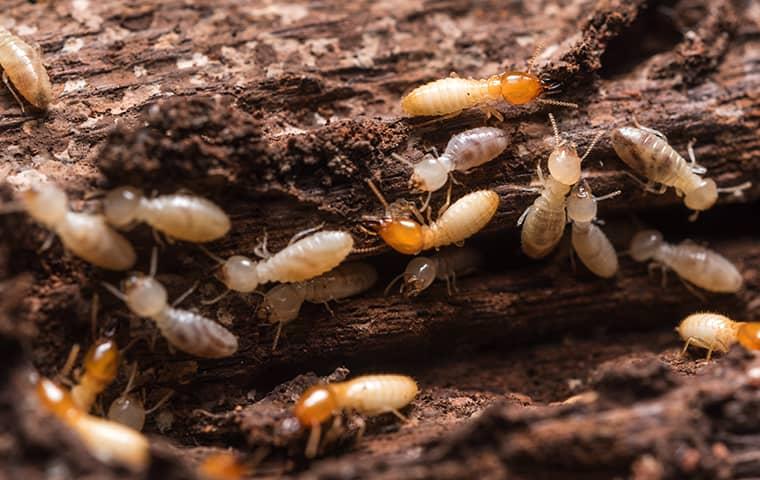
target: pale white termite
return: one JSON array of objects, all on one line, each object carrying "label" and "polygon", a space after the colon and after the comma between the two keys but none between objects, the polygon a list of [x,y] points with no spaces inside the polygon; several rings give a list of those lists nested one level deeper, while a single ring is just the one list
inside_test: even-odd
[{"label": "pale white termite", "polygon": [[125,425],[140,432],[144,426],[146,416],[162,407],[169,399],[174,394],[171,390],[165,395],[152,407],[146,410],[144,406],[144,402],[139,398],[131,393],[134,383],[137,370],[136,362],[133,367],[126,386],[124,390],[120,396],[113,400],[107,412],[107,416],[109,420]]},{"label": "pale white termite", "polygon": [[52,89],[47,72],[43,64],[40,51],[11,33],[6,29],[0,26],[0,67],[3,71],[2,77],[4,82],[14,96],[24,112],[24,104],[15,92],[17,92],[36,108],[42,110],[46,110],[53,99]]},{"label": "pale white termite", "polygon": [[209,242],[224,236],[229,230],[231,225],[229,218],[223,210],[209,200],[197,196],[182,194],[163,195],[153,198],[145,198],[141,191],[133,187],[121,187],[108,193],[104,200],[104,214],[108,222],[119,228],[125,228],[139,221],[143,221],[172,238],[196,243]]},{"label": "pale white termite", "polygon": [[[129,276],[123,284],[123,292],[112,285],[103,283],[108,290],[127,304],[128,308],[136,315],[152,319],[170,344],[180,350],[200,357],[211,358],[219,358],[231,356],[238,350],[238,338],[219,324],[196,313],[168,305],[166,288],[155,278],[157,263],[156,251],[154,248],[151,262],[151,270],[148,276],[139,273]],[[184,294],[175,304],[184,299]]]},{"label": "pale white termite", "polygon": [[726,353],[734,343],[738,342],[745,348],[752,351],[760,350],[760,322],[737,322],[721,314],[706,312],[698,312],[690,315],[684,319],[676,329],[680,336],[686,343],[682,351],[683,355],[691,344],[708,350],[707,360],[710,360],[713,351]]},{"label": "pale white termite", "polygon": [[[488,162],[500,155],[507,148],[508,140],[506,133],[501,129],[490,127],[481,127],[462,132],[453,136],[449,141],[443,154],[439,156],[428,154],[419,162],[413,165],[413,171],[410,181],[411,187],[427,192],[435,192],[444,186],[451,173],[455,171],[465,172]],[[406,160],[394,154],[395,158],[405,162]]]},{"label": "pale white termite", "polygon": [[449,295],[457,289],[456,284],[457,277],[467,275],[476,271],[482,267],[483,261],[482,255],[475,249],[466,246],[464,247],[449,247],[430,257],[416,257],[409,262],[404,272],[392,280],[386,289],[386,294],[397,280],[402,279],[401,293],[408,297],[413,297],[418,295],[432,284],[436,279],[445,281]]},{"label": "pale white termite", "polygon": [[312,386],[301,395],[294,408],[294,414],[303,428],[311,428],[306,454],[310,458],[316,454],[321,433],[321,424],[337,413],[346,410],[369,416],[392,413],[405,421],[405,417],[398,411],[413,401],[419,391],[417,384],[410,376],[392,374],[360,376],[348,381]]},{"label": "pale white termite", "polygon": [[341,231],[321,231],[313,233],[315,229],[309,229],[295,235],[287,247],[275,254],[269,253],[266,248],[266,237],[260,246],[256,249],[256,253],[265,259],[257,262],[248,257],[237,255],[232,256],[225,260],[206,252],[221,265],[219,278],[229,291],[245,293],[253,292],[259,285],[271,282],[301,282],[318,276],[338,266],[353,249],[354,241],[349,233]]},{"label": "pale white termite", "polygon": [[602,278],[611,278],[617,273],[619,265],[615,249],[603,231],[594,223],[597,215],[597,202],[620,194],[620,190],[601,197],[594,197],[590,187],[586,181],[582,180],[574,186],[567,201],[567,215],[572,224],[572,231],[571,240],[574,251],[591,272]]},{"label": "pale white termite", "polygon": [[[701,177],[707,170],[696,163],[693,147],[693,139],[687,147],[691,162],[689,163],[669,145],[666,137],[659,131],[639,126],[637,127],[624,127],[613,130],[611,137],[613,147],[621,159],[635,171],[649,179],[649,184],[645,185],[646,190],[656,193],[663,193],[668,185],[674,187],[679,196],[683,196],[686,207],[694,211],[693,220],[699,212],[710,208],[716,203],[719,192],[730,192],[736,194],[751,186],[750,182],[728,188],[718,188],[714,180]],[[659,189],[653,188],[656,183],[662,184]]]},{"label": "pale white termite", "polygon": [[721,255],[688,239],[676,245],[670,244],[665,242],[661,233],[655,230],[645,230],[637,233],[630,242],[630,254],[633,259],[639,262],[652,261],[649,267],[660,266],[663,270],[663,276],[667,268],[674,270],[682,279],[708,291],[723,293],[734,293],[741,289],[743,282],[742,275],[730,261]]},{"label": "pale white termite", "polygon": [[118,423],[93,416],[77,407],[70,393],[46,378],[40,378],[37,383],[36,392],[40,403],[76,433],[91,454],[100,461],[125,466],[134,471],[142,471],[149,465],[149,443],[146,437],[139,432]]},{"label": "pale white termite", "polygon": [[521,243],[523,252],[530,257],[537,259],[548,255],[556,246],[562,238],[567,220],[565,207],[567,194],[580,179],[581,175],[581,163],[589,154],[601,135],[594,138],[582,157],[578,155],[575,145],[561,139],[554,117],[548,114],[553,128],[556,145],[548,160],[549,178],[544,177],[539,163],[537,170],[539,181],[542,186],[541,194],[523,213],[518,220],[518,226],[522,225],[521,236]]},{"label": "pale white termite", "polygon": [[112,270],[128,270],[134,266],[136,259],[135,251],[129,242],[109,226],[101,215],[73,212],[69,210],[67,194],[55,185],[44,183],[32,187],[20,193],[20,202],[22,206],[31,217],[57,234],[65,247],[76,255],[97,266]]},{"label": "pale white termite", "polygon": [[[371,180],[366,181],[386,210],[382,217],[365,216],[364,220],[374,227],[377,234],[391,247],[398,252],[409,255],[415,255],[424,250],[455,244],[459,244],[479,231],[488,224],[498,209],[500,198],[496,192],[489,190],[483,190],[472,192],[462,197],[452,204],[437,220],[426,225],[421,223],[422,217],[413,205],[396,202],[390,205]],[[411,217],[412,213],[417,216],[417,220]]]},{"label": "pale white termite", "polygon": [[278,324],[272,349],[275,351],[283,325],[296,319],[304,302],[326,304],[331,301],[347,298],[362,293],[374,285],[378,277],[374,267],[364,262],[354,262],[341,265],[326,273],[312,279],[302,282],[281,284],[274,287],[265,294],[258,310],[258,317],[263,320]]}]

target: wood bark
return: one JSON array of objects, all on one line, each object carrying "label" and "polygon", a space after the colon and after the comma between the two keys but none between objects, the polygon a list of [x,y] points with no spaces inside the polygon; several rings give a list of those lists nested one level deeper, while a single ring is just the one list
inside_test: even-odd
[{"label": "wood bark", "polygon": [[[233,295],[210,307],[199,302],[222,291],[213,274],[214,263],[193,245],[175,244],[161,250],[159,272],[174,298],[198,280],[199,290],[184,304],[226,325],[240,337],[240,352],[227,360],[202,361],[139,341],[127,356],[140,364],[149,401],[168,388],[177,391],[169,407],[175,422],[163,432],[153,420],[147,426],[156,444],[151,476],[184,477],[210,449],[231,446],[249,456],[261,446],[272,448],[259,474],[291,473],[309,478],[459,478],[472,469],[486,476],[617,475],[645,478],[650,470],[667,479],[694,472],[719,478],[757,475],[751,431],[736,433],[730,415],[710,416],[715,403],[741,413],[758,402],[748,390],[753,363],[737,354],[711,368],[676,358],[673,326],[685,315],[699,309],[719,310],[738,319],[754,319],[760,287],[757,206],[760,190],[760,14],[752,2],[683,0],[672,2],[579,1],[514,3],[466,1],[311,2],[14,2],[0,22],[40,44],[58,98],[47,115],[22,114],[9,93],[0,94],[3,199],[41,175],[65,187],[75,209],[96,211],[98,191],[127,184],[167,194],[185,188],[214,200],[233,216],[232,234],[208,247],[217,255],[250,254],[266,231],[272,251],[283,247],[295,232],[319,224],[353,231],[360,248],[378,244],[358,229],[362,216],[382,212],[364,180],[372,178],[389,200],[416,197],[409,187],[410,168],[390,155],[396,153],[416,162],[431,146],[442,150],[452,133],[487,124],[506,129],[511,145],[498,159],[460,178],[453,197],[486,187],[501,195],[499,211],[483,233],[468,242],[487,256],[487,268],[458,282],[459,291],[449,297],[439,283],[414,300],[383,293],[384,284],[359,297],[333,305],[334,316],[320,306],[305,305],[298,320],[287,326],[278,350],[271,352],[274,328],[255,319],[258,297]],[[687,238],[706,243],[737,263],[746,283],[740,294],[694,296],[671,274],[666,288],[641,265],[622,257],[620,273],[612,282],[594,278],[580,265],[574,272],[563,248],[543,261],[530,261],[520,253],[517,219],[536,194],[524,191],[553,147],[547,112],[555,112],[563,135],[584,149],[595,135],[636,121],[662,131],[681,154],[694,137],[698,160],[721,187],[753,181],[742,197],[726,195],[694,224],[676,194],[650,195],[632,181],[604,135],[583,169],[597,195],[620,189],[624,193],[599,205],[604,228],[622,252],[635,230],[651,225],[673,242]],[[72,476],[119,474],[89,458],[66,429],[32,422],[41,413],[28,404],[28,374],[34,369],[51,376],[61,367],[72,343],[91,343],[90,300],[96,292],[102,297],[97,329],[125,342],[153,328],[126,315],[124,306],[101,290],[100,281],[119,282],[120,275],[102,273],[65,253],[59,243],[38,254],[47,233],[20,214],[0,216],[0,278],[5,279],[0,307],[0,338],[8,367],[0,391],[9,440],[0,439],[0,462],[10,471],[41,475],[47,465],[59,466]],[[313,465],[302,458],[303,436],[288,429],[289,406],[305,387],[340,365],[352,372],[399,370],[420,378],[424,394],[412,405],[408,426],[381,419],[370,423],[367,436],[355,443],[356,421],[348,415],[344,431],[323,452],[329,459]],[[524,69],[537,43],[545,46],[535,70],[563,84],[558,99],[579,103],[578,110],[498,105],[505,122],[489,120],[478,109],[441,121],[402,118],[398,100],[414,86],[452,73],[482,78],[509,68]],[[384,283],[403,270],[409,258],[384,250],[358,255],[377,265]],[[154,239],[146,227],[128,233],[141,255],[139,269],[146,269]],[[692,471],[673,451],[684,439],[700,458]],[[546,407],[575,393],[599,394],[597,402]],[[113,400],[125,383],[122,376],[104,397]],[[595,378],[606,371],[621,378],[612,384]],[[692,404],[702,415],[692,424]],[[656,383],[656,396],[641,386]]]}]

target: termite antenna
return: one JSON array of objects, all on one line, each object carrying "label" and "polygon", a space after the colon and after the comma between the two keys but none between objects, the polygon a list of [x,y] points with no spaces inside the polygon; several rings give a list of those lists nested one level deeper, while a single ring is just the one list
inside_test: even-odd
[{"label": "termite antenna", "polygon": [[534,48],[534,51],[531,57],[529,58],[527,66],[527,73],[531,73],[535,65],[537,59],[544,49],[543,42],[537,41]]},{"label": "termite antenna", "polygon": [[552,99],[542,98],[537,98],[536,101],[540,103],[551,105],[560,106],[568,108],[572,108],[576,109],[579,108],[577,104],[570,102],[561,101]]},{"label": "termite antenna", "polygon": [[[217,296],[209,300],[201,300],[201,304],[206,305],[212,305],[218,302],[228,295],[231,291],[228,287],[224,292]],[[254,293],[256,292],[251,292]]]},{"label": "termite antenna", "polygon": [[101,282],[102,286],[105,288],[112,294],[121,300],[125,302],[127,301],[127,296],[116,287],[109,283],[105,282]]},{"label": "termite antenna", "polygon": [[404,277],[405,272],[402,272],[402,273],[393,278],[392,280],[385,289],[384,292],[384,296],[388,295],[393,285],[397,282]]},{"label": "termite antenna", "polygon": [[158,258],[158,250],[156,246],[152,248],[150,264],[149,277],[154,278],[157,272]]},{"label": "termite antenna", "polygon": [[80,351],[80,344],[74,344],[71,348],[67,357],[66,361],[61,369],[58,374],[58,378],[61,379],[65,377],[69,374],[72,369]]},{"label": "termite antenna", "polygon": [[359,254],[374,253],[385,249],[387,245],[383,244],[379,244],[374,246],[368,247],[356,248],[352,249],[351,253],[354,254]]},{"label": "termite antenna", "polygon": [[99,296],[96,291],[93,295],[91,302],[91,313],[90,317],[91,329],[91,337],[93,340],[96,338],[97,322],[97,318],[99,307]]},{"label": "termite antenna", "polygon": [[586,159],[596,144],[602,136],[604,132],[599,132],[593,139],[583,156],[580,158],[581,162]]},{"label": "termite antenna", "polygon": [[281,333],[282,332],[283,324],[285,322],[278,322],[278,325],[276,330],[272,347],[271,351],[274,352],[276,351]]},{"label": "termite antenna", "polygon": [[224,265],[225,261],[224,259],[216,255],[211,252],[205,247],[201,245],[198,245],[198,248],[203,252],[210,258],[215,261],[220,265]]},{"label": "termite antenna", "polygon": [[405,164],[410,167],[413,167],[414,165],[411,161],[405,158],[398,154],[392,152],[391,156],[395,159]]},{"label": "termite antenna", "polygon": [[120,397],[124,397],[133,389],[137,371],[138,364],[135,361],[132,365],[126,386]]},{"label": "termite antenna", "polygon": [[386,211],[390,209],[390,206],[385,198],[381,192],[371,179],[366,179],[366,182],[372,191],[386,210]]},{"label": "termite antenna", "polygon": [[594,196],[593,197],[596,202],[608,199],[613,198],[621,194],[622,192],[621,190],[617,190],[615,191],[598,197]]},{"label": "termite antenna", "polygon": [[743,183],[735,186],[729,187],[725,187],[717,188],[718,193],[730,193],[735,196],[739,197],[743,196],[743,191],[752,187],[752,181],[747,181]]},{"label": "termite antenna", "polygon": [[553,114],[549,112],[548,116],[554,133],[555,141],[555,145],[558,146],[562,143],[561,142],[559,131],[556,120]]},{"label": "termite antenna", "polygon": [[152,413],[156,411],[160,408],[172,397],[175,392],[171,390],[167,393],[167,394],[162,397],[154,406],[147,410],[145,410],[145,414],[147,415]]}]

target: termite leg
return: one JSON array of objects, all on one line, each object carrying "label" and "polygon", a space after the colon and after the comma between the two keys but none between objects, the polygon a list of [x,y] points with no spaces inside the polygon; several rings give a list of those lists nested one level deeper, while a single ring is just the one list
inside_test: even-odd
[{"label": "termite leg", "polygon": [[90,318],[91,328],[91,337],[93,340],[96,338],[97,322],[97,316],[99,308],[99,295],[96,293],[94,293],[91,302]]},{"label": "termite leg", "polygon": [[307,446],[305,452],[305,456],[308,458],[314,458],[316,455],[318,450],[321,433],[321,425],[318,423],[312,423],[310,434],[307,442]]},{"label": "termite leg", "polygon": [[53,232],[49,232],[47,237],[43,244],[37,252],[38,253],[42,253],[51,247],[53,241],[55,237],[55,233]]},{"label": "termite leg", "polygon": [[644,191],[655,194],[664,194],[667,189],[667,185],[662,184],[657,188],[653,188],[654,182],[645,182],[640,179],[631,173],[625,170],[620,173],[622,173],[630,178],[636,182]]},{"label": "termite leg", "polygon": [[696,142],[696,138],[692,138],[687,145],[687,149],[690,160],[690,170],[697,175],[701,175],[707,172],[707,168],[697,163],[693,146]]},{"label": "termite leg", "polygon": [[715,346],[714,344],[711,344],[710,349],[709,347],[706,359],[706,362],[709,362],[711,359],[712,354],[714,350]]},{"label": "termite leg", "polygon": [[424,202],[422,204],[420,208],[420,211],[426,211],[426,210],[429,206],[430,201],[432,197],[432,191],[428,191],[427,195]]},{"label": "termite leg", "polygon": [[199,284],[199,280],[198,280],[186,291],[182,294],[172,303],[171,307],[176,307],[183,301],[191,294],[196,290]]},{"label": "termite leg", "polygon": [[330,307],[329,302],[323,302],[323,304],[322,304],[331,316],[332,318],[336,318],[336,316],[332,308]]},{"label": "termite leg", "polygon": [[458,116],[462,113],[462,110],[458,110],[460,111],[450,113],[442,116],[437,117],[428,121],[416,125],[414,126],[418,128],[425,127],[429,125],[448,120],[454,118]]},{"label": "termite leg", "polygon": [[452,291],[451,284],[449,276],[446,276],[445,279],[447,290],[447,294],[449,297],[452,296]]},{"label": "termite leg", "polygon": [[[384,292],[384,296],[388,295],[393,285],[403,278],[404,278],[406,272],[402,272],[402,273],[393,278],[392,280],[385,289]],[[403,285],[402,283],[401,290],[403,290]]]},{"label": "termite leg", "polygon": [[58,374],[59,378],[63,378],[67,376],[71,371],[78,356],[80,349],[79,344],[74,344],[71,348],[67,357],[66,361],[61,369]]},{"label": "termite leg", "polygon": [[397,417],[403,422],[408,422],[408,418],[402,414],[396,409],[392,408],[391,408],[387,410],[388,413],[392,413],[393,414]]},{"label": "termite leg", "polygon": [[322,223],[314,227],[303,230],[293,235],[288,244],[289,247],[291,245],[300,239],[310,234],[318,231],[324,228],[325,224],[323,221]]},{"label": "termite leg", "polygon": [[24,105],[22,101],[15,91],[5,71],[3,71],[2,76],[2,80],[15,99],[19,105],[21,109],[22,113],[26,113]]},{"label": "termite leg", "polygon": [[356,415],[355,420],[358,425],[358,430],[356,438],[356,442],[360,442],[363,437],[366,431],[366,421],[361,417],[357,416]]},{"label": "termite leg", "polygon": [[681,356],[685,356],[686,353],[694,337],[689,337],[686,341],[684,347],[681,352]]},{"label": "termite leg", "polygon": [[518,227],[522,225],[525,219],[533,208],[533,205],[528,206],[518,219],[517,224]]},{"label": "termite leg", "polygon": [[283,326],[283,322],[278,322],[278,325],[275,334],[272,347],[272,352],[276,351],[280,336],[282,332]]},{"label": "termite leg", "polygon": [[447,210],[451,203],[452,186],[452,182],[450,180],[448,187],[446,197],[446,199],[443,205],[439,208],[437,215],[439,219],[443,213]]},{"label": "termite leg", "polygon": [[701,211],[695,210],[689,215],[688,219],[690,222],[694,222],[698,219],[700,212]]},{"label": "termite leg", "polygon": [[454,293],[459,293],[459,290],[457,284],[457,279],[456,272],[454,272],[451,274],[452,280],[452,284]]},{"label": "termite leg", "polygon": [[262,239],[259,243],[254,249],[254,254],[259,257],[265,259],[272,257],[272,254],[268,250],[267,246],[268,240],[268,234],[265,228]]},{"label": "termite leg", "polygon": [[707,303],[707,298],[701,293],[694,288],[694,286],[679,276],[678,278],[680,279],[684,286],[687,290],[701,301],[704,303]]},{"label": "termite leg", "polygon": [[483,105],[478,108],[485,114],[487,121],[492,116],[496,118],[500,122],[504,122],[504,118],[503,114],[494,107],[490,105]]},{"label": "termite leg", "polygon": [[231,292],[231,291],[228,287],[225,291],[216,297],[215,297],[210,300],[203,300],[200,302],[204,305],[212,305],[218,302]]},{"label": "termite leg", "polygon": [[569,251],[569,258],[571,266],[571,269],[574,275],[578,274],[577,273],[577,267],[575,257],[575,251],[571,244]]}]

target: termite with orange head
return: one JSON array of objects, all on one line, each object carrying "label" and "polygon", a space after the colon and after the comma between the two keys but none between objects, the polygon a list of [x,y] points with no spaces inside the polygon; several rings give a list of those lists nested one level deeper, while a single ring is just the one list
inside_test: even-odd
[{"label": "termite with orange head", "polygon": [[46,378],[40,378],[37,383],[36,390],[38,398],[42,405],[76,433],[93,456],[100,461],[111,464],[118,464],[129,468],[134,471],[143,471],[149,464],[149,443],[145,436],[139,432],[115,422],[110,421],[93,416],[78,408],[70,393]]},{"label": "termite with orange head", "polygon": [[529,62],[528,72],[510,71],[484,79],[469,79],[453,77],[433,81],[416,88],[403,97],[401,104],[403,111],[410,116],[429,116],[454,115],[466,109],[479,106],[484,107],[488,114],[492,114],[503,120],[499,112],[487,106],[489,103],[503,100],[512,105],[522,105],[534,101],[573,108],[577,108],[576,104],[541,98],[542,93],[553,91],[558,85],[553,85],[531,72],[536,55]]},{"label": "termite with orange head", "polygon": [[24,105],[16,92],[26,99],[31,105],[40,110],[46,110],[53,99],[52,89],[47,72],[42,62],[40,51],[11,33],[6,29],[0,26],[0,67],[3,71],[2,76],[4,82],[24,111]]},{"label": "termite with orange head", "polygon": [[416,296],[429,287],[436,279],[445,281],[449,295],[456,290],[456,278],[472,273],[481,268],[483,261],[482,255],[475,249],[466,246],[464,247],[449,247],[430,257],[416,257],[409,262],[404,272],[392,280],[386,289],[386,295],[397,280],[402,279],[401,291],[407,298]]},{"label": "termite with orange head", "polygon": [[[499,206],[500,198],[496,192],[489,190],[483,190],[472,192],[460,198],[445,210],[436,221],[426,224],[421,223],[422,217],[413,205],[398,201],[390,205],[371,180],[366,181],[385,209],[384,215],[380,217],[365,215],[364,219],[389,246],[402,254],[415,255],[424,250],[461,243],[484,228],[494,216]],[[416,221],[412,214],[418,216]]]},{"label": "termite with orange head", "polygon": [[383,374],[361,376],[348,381],[313,386],[303,393],[294,407],[294,414],[302,428],[311,428],[305,456],[312,458],[317,454],[322,424],[333,416],[344,410],[354,411],[360,414],[370,416],[392,413],[405,421],[405,417],[398,411],[413,401],[419,391],[417,384],[412,378],[404,375]]},{"label": "termite with orange head", "polygon": [[571,240],[573,249],[587,268],[596,275],[603,278],[611,278],[617,273],[619,265],[616,251],[604,232],[594,223],[597,215],[597,202],[621,194],[620,190],[611,193],[600,197],[595,197],[587,181],[583,180],[574,186],[567,201],[567,215],[572,224],[572,235]]},{"label": "termite with orange head", "polygon": [[[724,192],[740,195],[742,191],[750,187],[752,183],[746,182],[737,186],[725,188],[718,188],[714,180],[701,177],[707,170],[696,163],[693,147],[693,139],[688,146],[690,164],[669,145],[666,137],[661,132],[638,125],[635,127],[623,127],[614,130],[611,135],[613,147],[620,158],[631,168],[648,179],[650,183],[645,185],[645,189],[654,193],[664,193],[666,186],[674,187],[679,196],[683,196],[686,207],[694,211],[690,219],[695,220],[699,212],[709,209],[716,203],[719,193]],[[658,190],[652,186],[657,183],[662,184]]]},{"label": "termite with orange head", "polygon": [[[168,304],[168,296],[165,288],[155,277],[157,266],[157,257],[155,247],[151,259],[150,275],[138,274],[130,275],[123,283],[123,291],[107,283],[103,284],[110,292],[126,303],[128,307],[135,315],[152,319],[170,344],[180,350],[200,357],[211,358],[221,358],[231,356],[238,350],[238,338],[221,325],[197,313],[176,308]],[[184,295],[172,304],[175,305],[184,298]]]},{"label": "termite with orange head", "polygon": [[203,480],[240,480],[249,472],[250,468],[237,457],[239,456],[226,452],[220,452],[208,456],[197,466],[197,472]]},{"label": "termite with orange head", "polygon": [[90,348],[83,361],[84,371],[77,383],[71,390],[71,395],[78,408],[85,412],[89,412],[97,396],[101,393],[113,382],[117,375],[120,358],[119,348],[113,340],[101,339]]},{"label": "termite with orange head", "polygon": [[631,240],[629,253],[634,260],[640,262],[651,261],[650,267],[660,266],[663,270],[663,282],[665,278],[665,269],[672,269],[684,280],[701,288],[712,292],[723,293],[734,293],[740,290],[743,284],[743,278],[736,266],[723,256],[707,248],[688,240],[675,245],[665,242],[661,233],[655,230],[645,230],[637,233]]},{"label": "termite with orange head", "polygon": [[157,230],[175,239],[198,243],[209,242],[222,237],[229,231],[231,224],[229,218],[223,210],[209,200],[197,196],[182,194],[164,195],[153,198],[145,198],[141,191],[133,187],[121,187],[108,193],[103,201],[105,218],[110,224],[120,228],[128,227],[139,221],[144,221]]},{"label": "termite with orange head", "polygon": [[714,351],[726,353],[734,343],[739,342],[745,349],[755,351],[760,349],[760,322],[737,322],[721,314],[706,312],[700,312],[687,316],[676,329],[681,337],[686,343],[683,349],[682,354],[692,345],[708,350],[707,359],[709,361]]},{"label": "termite with orange head", "polygon": [[32,218],[58,235],[66,248],[81,258],[99,267],[112,270],[128,270],[135,264],[136,256],[134,249],[125,238],[110,227],[101,215],[73,212],[69,210],[67,194],[55,185],[48,183],[40,183],[20,193],[20,205]]},{"label": "termite with orange head", "polygon": [[304,301],[326,305],[331,301],[347,298],[362,293],[374,285],[378,277],[374,267],[364,262],[354,262],[340,265],[334,269],[322,275],[303,282],[281,284],[274,287],[265,294],[257,312],[259,318],[278,325],[272,349],[276,349],[281,330],[286,323],[296,319]]},{"label": "termite with orange head", "polygon": [[538,177],[542,187],[540,196],[523,213],[518,220],[518,226],[522,226],[521,235],[521,244],[523,252],[531,258],[538,259],[546,256],[555,248],[562,238],[567,220],[565,207],[567,194],[571,189],[581,179],[581,164],[591,151],[601,135],[600,133],[593,139],[583,156],[579,156],[574,144],[561,139],[554,116],[549,114],[550,121],[554,130],[555,146],[548,159],[549,178],[544,178],[539,162],[537,169]]}]

